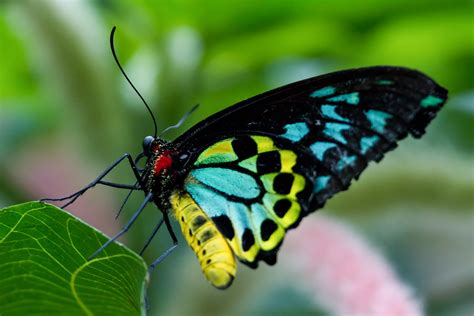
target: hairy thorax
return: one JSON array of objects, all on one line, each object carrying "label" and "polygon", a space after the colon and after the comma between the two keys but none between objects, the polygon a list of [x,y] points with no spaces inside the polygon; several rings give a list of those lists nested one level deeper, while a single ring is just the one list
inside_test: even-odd
[{"label": "hairy thorax", "polygon": [[145,173],[145,183],[147,191],[154,193],[155,202],[162,211],[167,211],[170,207],[169,199],[173,189],[177,187],[177,182],[180,181],[179,172],[179,160],[177,157],[177,152],[170,142],[165,141],[161,139],[157,139],[153,149],[153,153],[147,162]]}]

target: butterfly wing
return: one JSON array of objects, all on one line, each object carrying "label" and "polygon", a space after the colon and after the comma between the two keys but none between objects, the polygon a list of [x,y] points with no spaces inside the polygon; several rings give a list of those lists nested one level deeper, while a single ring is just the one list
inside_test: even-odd
[{"label": "butterfly wing", "polygon": [[387,151],[395,148],[397,142],[409,134],[419,138],[444,103],[448,92],[422,73],[408,69],[393,67],[372,67],[339,72],[308,79],[273,90],[239,103],[210,117],[193,127],[174,142],[183,158],[182,169],[185,174],[183,188],[215,224],[228,241],[237,257],[250,266],[255,266],[260,259],[272,264],[276,261],[276,252],[284,237],[286,230],[296,226],[302,217],[323,206],[326,200],[337,192],[347,189],[352,179],[356,179],[371,160],[379,161]]}]

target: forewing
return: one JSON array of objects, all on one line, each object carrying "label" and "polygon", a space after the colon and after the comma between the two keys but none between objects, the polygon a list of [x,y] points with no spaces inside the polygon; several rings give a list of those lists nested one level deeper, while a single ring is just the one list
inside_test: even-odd
[{"label": "forewing", "polygon": [[[321,126],[320,122],[333,122],[350,123],[354,128],[371,129],[372,125],[370,119],[378,112],[371,112],[368,118],[364,113],[370,110],[381,111],[393,116],[389,130],[385,131],[387,140],[393,142],[404,137],[408,131],[416,137],[422,136],[425,128],[446,100],[447,91],[435,83],[432,79],[417,71],[396,67],[370,67],[337,72],[300,81],[269,91],[238,103],[205,119],[190,129],[175,141],[176,146],[190,154],[190,165],[205,147],[226,135],[232,135],[237,132],[250,132],[257,131],[278,135],[285,134],[285,125],[303,121],[310,125]],[[338,108],[333,110],[322,105],[332,105]]]}]

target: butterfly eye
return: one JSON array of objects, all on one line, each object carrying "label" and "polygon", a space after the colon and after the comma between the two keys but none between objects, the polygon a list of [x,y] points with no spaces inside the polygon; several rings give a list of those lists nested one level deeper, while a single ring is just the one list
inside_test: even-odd
[{"label": "butterfly eye", "polygon": [[152,153],[153,145],[155,138],[152,136],[147,136],[144,138],[143,145],[143,153],[146,155],[144,156],[150,157]]}]

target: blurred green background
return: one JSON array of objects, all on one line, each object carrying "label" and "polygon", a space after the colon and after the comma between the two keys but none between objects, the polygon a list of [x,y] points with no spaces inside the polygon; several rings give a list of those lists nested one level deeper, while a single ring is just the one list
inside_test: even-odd
[{"label": "blurred green background", "polygon": [[[373,65],[399,65],[418,69],[428,74],[449,90],[450,99],[421,141],[406,140],[379,164],[372,164],[351,189],[333,198],[323,210],[354,226],[387,257],[401,278],[413,287],[429,315],[474,315],[474,8],[471,0],[325,1],[200,1],[186,0],[164,1],[4,1],[0,1],[0,206],[45,197],[64,196],[86,184],[124,151],[135,155],[140,151],[143,137],[152,133],[152,124],[145,108],[118,71],[110,54],[108,38],[112,26],[117,25],[116,46],[119,57],[132,80],[153,108],[161,130],[174,123],[196,103],[202,104],[181,129],[166,135],[171,139],[205,117],[238,101],[286,83],[340,69]],[[284,265],[252,271],[242,266],[234,285],[226,291],[213,290],[203,279],[194,255],[181,239],[182,246],[156,270],[150,285],[151,314],[182,315],[244,314],[259,315],[325,314],[286,279]],[[122,223],[112,220],[126,192],[97,187],[69,210],[110,234],[117,231]],[[124,240],[132,249],[139,250],[160,212],[151,208]],[[144,257],[149,263],[171,242],[163,231]],[[115,181],[133,182],[130,172],[125,166],[109,178]],[[133,212],[142,197],[137,194],[129,203],[122,222]]]}]

